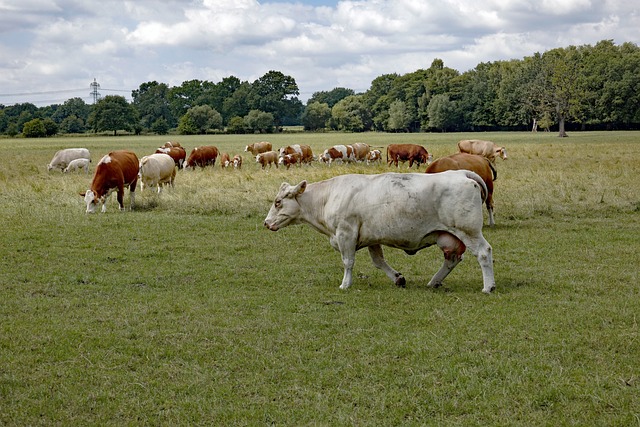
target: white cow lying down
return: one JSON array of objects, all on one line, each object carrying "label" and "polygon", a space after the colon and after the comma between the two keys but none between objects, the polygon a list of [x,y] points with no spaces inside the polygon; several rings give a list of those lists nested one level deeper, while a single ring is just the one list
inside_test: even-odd
[{"label": "white cow lying down", "polygon": [[482,235],[483,218],[482,205],[487,193],[485,184],[478,175],[469,171],[459,170],[433,174],[411,173],[389,173],[374,175],[342,175],[327,180],[309,184],[305,180],[294,186],[283,182],[263,224],[273,232],[292,224],[305,223],[329,237],[331,246],[340,252],[344,266],[344,275],[340,289],[347,289],[352,283],[352,270],[357,250],[367,247],[375,267],[380,269],[399,286],[405,286],[405,280],[402,274],[390,267],[384,259],[382,245],[400,249],[411,255],[426,247],[436,244],[444,251],[444,263],[427,285],[437,287],[462,259],[462,255],[467,247],[477,258],[483,274],[483,292],[489,293],[495,289],[492,259],[492,248]]}]

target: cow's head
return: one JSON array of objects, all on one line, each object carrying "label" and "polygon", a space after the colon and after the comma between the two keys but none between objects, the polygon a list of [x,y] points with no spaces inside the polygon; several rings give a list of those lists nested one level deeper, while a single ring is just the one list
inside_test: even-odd
[{"label": "cow's head", "polygon": [[503,160],[506,160],[507,159],[507,155],[505,147],[499,147],[496,151],[496,156],[500,156]]},{"label": "cow's head", "polygon": [[280,187],[273,204],[267,216],[264,221],[264,225],[272,231],[276,231],[289,225],[297,223],[300,213],[300,206],[296,198],[305,191],[308,182],[304,180],[294,187],[285,182]]},{"label": "cow's head", "polygon": [[96,196],[96,195],[92,190],[88,190],[84,193],[80,193],[80,194],[84,199],[86,206],[86,213],[95,213],[95,210],[99,200]]}]

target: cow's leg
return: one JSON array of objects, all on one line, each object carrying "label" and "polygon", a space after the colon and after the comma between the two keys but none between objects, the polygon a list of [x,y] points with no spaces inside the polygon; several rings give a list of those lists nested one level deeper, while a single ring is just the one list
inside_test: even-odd
[{"label": "cow's leg", "polygon": [[388,264],[384,258],[383,251],[381,245],[374,245],[368,247],[369,253],[371,257],[373,263],[376,268],[383,270],[388,277],[394,282],[396,286],[405,287],[406,283],[405,279],[402,274],[394,269]]},{"label": "cow's leg", "polygon": [[348,230],[339,230],[334,237],[330,238],[330,242],[333,247],[339,250],[342,260],[344,268],[344,273],[342,282],[339,289],[346,289],[350,287],[352,283],[352,272],[355,261],[356,249],[356,237]]},{"label": "cow's leg", "polygon": [[136,180],[132,182],[129,186],[130,196],[130,210],[133,210],[135,202],[135,192],[137,184],[137,178]]},{"label": "cow's leg", "polygon": [[444,256],[444,260],[443,264],[436,274],[435,274],[427,285],[431,287],[438,287],[442,285],[442,282],[459,262],[461,261],[466,248],[464,243],[455,236],[447,232],[440,232],[437,237],[436,242],[438,246],[443,252]]},{"label": "cow's leg", "polygon": [[490,293],[496,288],[493,269],[492,248],[480,232],[477,236],[461,236],[461,238],[472,253],[476,256],[481,268],[483,276],[483,293]]},{"label": "cow's leg", "polygon": [[490,191],[489,193],[486,200],[486,205],[488,213],[489,226],[492,227],[495,225],[494,217],[494,213],[492,195]]}]

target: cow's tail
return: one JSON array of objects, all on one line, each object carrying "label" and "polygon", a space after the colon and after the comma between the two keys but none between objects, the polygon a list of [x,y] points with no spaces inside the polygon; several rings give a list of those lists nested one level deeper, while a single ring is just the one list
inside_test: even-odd
[{"label": "cow's tail", "polygon": [[482,178],[476,173],[471,171],[465,170],[465,171],[467,178],[474,180],[480,186],[482,195],[482,200],[483,204],[486,200],[488,195],[488,190],[486,185]]},{"label": "cow's tail", "polygon": [[496,181],[497,179],[497,171],[494,165],[487,159],[487,161],[492,172],[493,176],[493,181]]}]

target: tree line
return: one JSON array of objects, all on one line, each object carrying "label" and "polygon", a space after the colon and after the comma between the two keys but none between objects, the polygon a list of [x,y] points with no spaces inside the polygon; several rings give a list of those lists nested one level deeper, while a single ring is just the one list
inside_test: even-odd
[{"label": "tree line", "polygon": [[270,71],[253,82],[243,81],[232,75],[217,83],[204,80],[191,80],[174,87],[155,81],[143,83],[131,95],[131,103],[121,96],[106,96],[93,105],[88,105],[80,98],[69,99],[63,104],[39,108],[29,103],[0,107],[0,134],[49,137],[58,133],[115,132],[200,134],[212,132],[241,133],[274,133],[289,125],[301,125],[308,131],[335,130],[353,132],[375,131],[398,132],[439,131],[552,130],[565,137],[567,129],[637,129],[640,124],[640,49],[633,43],[614,44],[613,40],[603,40],[596,44],[559,48],[520,59],[482,63],[463,73],[445,66],[442,60],[436,58],[428,68],[402,75],[386,74],[375,78],[366,92],[358,93],[345,87],[313,93],[305,105],[298,98],[299,90],[295,79],[278,71]]}]

